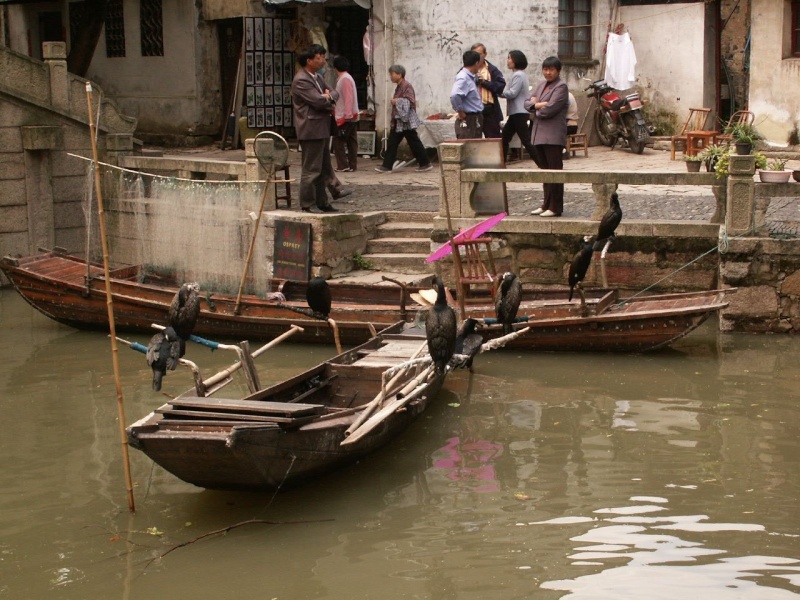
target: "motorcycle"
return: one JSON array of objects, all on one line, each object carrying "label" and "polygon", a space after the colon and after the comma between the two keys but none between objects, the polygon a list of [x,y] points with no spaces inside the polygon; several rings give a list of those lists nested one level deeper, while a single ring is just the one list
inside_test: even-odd
[{"label": "motorcycle", "polygon": [[605,145],[613,148],[620,139],[626,140],[631,150],[637,154],[641,154],[650,136],[649,129],[646,124],[642,112],[643,105],[637,92],[622,97],[603,80],[593,81],[586,89],[587,96],[596,100],[598,105],[594,115],[594,125],[601,142]]}]

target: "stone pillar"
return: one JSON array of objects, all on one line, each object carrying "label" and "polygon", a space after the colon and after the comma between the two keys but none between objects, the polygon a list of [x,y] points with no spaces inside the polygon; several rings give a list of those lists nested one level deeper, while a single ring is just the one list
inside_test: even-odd
[{"label": "stone pillar", "polygon": [[25,183],[29,243],[29,252],[35,252],[38,247],[54,248],[55,243],[55,222],[54,195],[52,182],[53,174],[51,151],[64,149],[63,131],[60,127],[48,126],[24,126],[20,129],[24,153]]},{"label": "stone pillar", "polygon": [[614,183],[608,184],[592,184],[592,188],[595,195],[596,205],[593,213],[590,219],[597,221],[601,220],[609,208],[611,196],[618,188],[618,184]]},{"label": "stone pillar", "polygon": [[714,195],[716,204],[715,211],[710,220],[710,223],[715,224],[723,224],[725,221],[727,198],[727,185],[712,185],[712,191]]},{"label": "stone pillar", "polygon": [[106,160],[110,163],[119,166],[121,157],[133,155],[133,134],[108,134],[104,136],[106,149]]},{"label": "stone pillar", "polygon": [[753,178],[755,171],[755,157],[751,155],[741,155],[730,154],[729,173],[727,184],[727,206],[725,218],[725,223],[728,235],[732,236],[747,233],[754,229],[754,194],[755,186]]},{"label": "stone pillar", "polygon": [[247,181],[265,181],[267,188],[267,196],[264,207],[268,211],[277,209],[275,186],[272,182],[275,178],[275,147],[274,140],[269,138],[245,139],[245,175]]},{"label": "stone pillar", "polygon": [[442,174],[442,182],[440,195],[439,216],[445,218],[449,212],[452,218],[465,216],[470,217],[474,216],[474,212],[471,208],[469,200],[472,184],[461,184],[461,172],[465,155],[464,144],[457,142],[440,143],[438,148],[439,158]]},{"label": "stone pillar", "polygon": [[68,111],[70,107],[69,98],[69,77],[67,67],[67,63],[66,42],[43,42],[43,58],[49,70],[50,80],[50,102],[53,107],[60,110]]}]

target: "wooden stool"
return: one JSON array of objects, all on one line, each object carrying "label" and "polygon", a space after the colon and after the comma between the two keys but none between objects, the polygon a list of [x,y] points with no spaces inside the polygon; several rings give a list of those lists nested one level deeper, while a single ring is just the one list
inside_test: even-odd
[{"label": "wooden stool", "polygon": [[574,134],[567,135],[567,142],[566,151],[574,157],[577,150],[583,149],[585,156],[588,157],[588,136],[584,133],[578,133]]},{"label": "wooden stool", "polygon": [[716,136],[720,132],[708,130],[695,130],[686,132],[686,142],[684,154],[688,156],[695,156],[699,150],[702,150],[706,148],[711,144],[716,143]]}]

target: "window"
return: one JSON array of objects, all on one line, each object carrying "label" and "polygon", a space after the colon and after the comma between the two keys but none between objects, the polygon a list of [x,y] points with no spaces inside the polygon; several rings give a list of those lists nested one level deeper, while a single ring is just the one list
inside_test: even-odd
[{"label": "window", "polygon": [[105,29],[106,51],[107,57],[125,57],[125,40],[124,21],[123,4],[122,0],[109,0],[105,22]]},{"label": "window", "polygon": [[142,56],[164,56],[163,29],[162,6],[162,0],[141,0],[140,5],[141,45],[141,52]]},{"label": "window", "polygon": [[559,24],[558,53],[560,58],[576,58],[589,59],[591,55],[591,0],[559,0]]},{"label": "window", "polygon": [[791,20],[790,24],[791,42],[791,56],[800,57],[800,0],[794,0],[791,4]]}]

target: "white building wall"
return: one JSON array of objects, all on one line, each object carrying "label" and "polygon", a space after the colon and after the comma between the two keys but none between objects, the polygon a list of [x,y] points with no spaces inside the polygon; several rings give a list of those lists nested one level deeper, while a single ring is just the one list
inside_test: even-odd
[{"label": "white building wall", "polygon": [[789,2],[781,0],[752,0],[750,68],[750,109],[755,115],[755,126],[770,144],[780,147],[787,146],[790,133],[800,127],[800,58],[786,58],[789,52],[788,25],[790,18]]},{"label": "white building wall", "polygon": [[709,59],[705,54],[705,5],[701,2],[689,4],[632,6],[620,7],[620,21],[625,24],[633,42],[637,59],[637,89],[645,100],[659,111],[674,113],[681,126],[689,114],[689,108],[712,107],[703,98],[714,98],[713,81],[706,81],[704,75],[705,66]]}]

